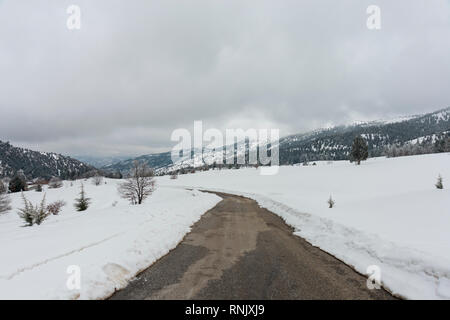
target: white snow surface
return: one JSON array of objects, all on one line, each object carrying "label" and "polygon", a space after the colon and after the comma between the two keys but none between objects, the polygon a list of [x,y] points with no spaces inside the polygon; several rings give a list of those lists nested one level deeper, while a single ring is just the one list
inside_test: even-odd
[{"label": "white snow surface", "polygon": [[[165,177],[157,178],[160,185],[195,188],[220,191],[247,196],[254,199],[262,206],[280,216],[295,229],[294,233],[352,266],[363,275],[369,266],[376,265],[381,269],[381,280],[384,287],[397,296],[410,299],[450,299],[450,153],[393,158],[372,158],[357,166],[346,161],[317,162],[317,166],[281,166],[278,174],[271,176],[259,175],[258,169],[218,170],[182,175],[175,181]],[[439,173],[444,179],[444,190],[436,189],[435,184]],[[327,201],[331,194],[336,203],[335,208],[329,209]]]},{"label": "white snow surface", "polygon": [[[0,216],[0,299],[99,299],[109,296],[116,289],[124,287],[139,272],[173,249],[183,238],[193,224],[200,219],[201,215],[221,200],[216,195],[186,190],[160,187],[141,205],[132,205],[118,196],[116,185],[121,181],[106,179],[107,184],[96,186],[84,181],[86,195],[92,199],[92,203],[86,212],[76,212],[73,206],[74,200],[78,195],[81,181],[74,182],[72,187],[66,180],[60,189],[45,190],[47,203],[62,199],[68,203],[59,215],[52,215],[39,226],[25,227],[16,212],[22,205],[20,194],[11,194],[13,210]],[[66,273],[71,265],[79,266],[81,273],[81,289],[69,290],[66,284],[72,274]],[[37,205],[40,201],[44,193],[29,191],[24,193],[27,198]]]}]

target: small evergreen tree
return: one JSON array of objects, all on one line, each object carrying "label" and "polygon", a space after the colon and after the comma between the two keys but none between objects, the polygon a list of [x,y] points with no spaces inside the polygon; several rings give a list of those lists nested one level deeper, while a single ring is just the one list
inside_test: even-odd
[{"label": "small evergreen tree", "polygon": [[41,184],[37,184],[36,189],[35,191],[38,192],[42,192],[43,191],[42,186]]},{"label": "small evergreen tree", "polygon": [[357,136],[354,140],[352,145],[351,156],[351,161],[356,161],[357,165],[360,165],[361,161],[366,160],[368,156],[368,146],[366,142],[363,137],[359,136]]},{"label": "small evergreen tree", "polygon": [[327,202],[329,206],[329,208],[333,208],[335,203],[334,199],[333,201],[331,194]]},{"label": "small evergreen tree", "polygon": [[35,206],[25,197],[22,192],[22,198],[24,202],[24,208],[19,209],[18,216],[24,220],[27,226],[31,226],[35,224],[39,225],[50,215],[45,204],[45,194],[39,206]]},{"label": "small evergreen tree", "polygon": [[28,226],[32,226],[34,221],[34,208],[32,204],[29,200],[28,201],[22,192],[22,197],[24,204],[24,208],[19,209],[18,215],[21,218],[25,221],[27,227]]},{"label": "small evergreen tree", "polygon": [[11,179],[11,180],[9,184],[9,189],[11,193],[19,192],[28,190],[27,189],[27,185],[25,180],[22,176],[16,175]]},{"label": "small evergreen tree", "polygon": [[46,197],[44,193],[44,196],[40,204],[40,206],[35,208],[34,217],[34,223],[38,225],[40,225],[50,214],[50,213],[47,209],[47,207],[45,203],[46,201]]},{"label": "small evergreen tree", "polygon": [[75,203],[74,205],[77,211],[86,211],[89,206],[90,202],[90,198],[88,198],[86,197],[83,184],[81,184],[81,186],[80,197],[75,199]]},{"label": "small evergreen tree", "polygon": [[435,185],[437,189],[443,189],[443,179],[441,175],[439,175],[437,179],[437,181]]}]

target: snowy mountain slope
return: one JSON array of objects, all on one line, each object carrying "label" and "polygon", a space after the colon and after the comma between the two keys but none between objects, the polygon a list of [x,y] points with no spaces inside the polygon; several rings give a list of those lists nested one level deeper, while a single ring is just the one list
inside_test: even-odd
[{"label": "snowy mountain slope", "polygon": [[[424,137],[450,131],[450,107],[429,114],[409,116],[394,119],[360,123],[349,125],[316,130],[310,132],[292,135],[281,138],[279,142],[280,164],[288,164],[301,163],[305,161],[330,160],[343,160],[348,158],[353,140],[357,135],[361,135],[367,140],[370,156],[379,156],[383,154],[385,148],[392,145],[402,145],[420,137]],[[218,159],[218,155],[223,153],[223,147],[216,150],[203,149],[203,158],[197,155],[190,159],[182,159],[173,164],[169,152],[142,156],[135,159],[144,161],[160,172],[168,172],[190,167],[200,167],[206,164],[211,165]],[[101,168],[108,171],[120,170],[124,174],[130,169],[133,159],[120,162]],[[242,156],[246,151],[246,144],[242,141],[236,144],[235,157]],[[250,141],[248,147],[252,150],[257,147],[254,141]],[[232,153],[225,158],[233,157]],[[194,150],[190,151],[195,155]]]},{"label": "snowy mountain slope", "polygon": [[[268,176],[260,175],[257,169],[221,170],[199,171],[194,174],[180,175],[175,181],[166,176],[157,178],[160,185],[179,187],[188,187],[226,192],[246,196],[257,200],[260,205],[281,216],[287,223],[295,228],[295,234],[346,262],[365,275],[368,267],[374,265],[380,267],[382,284],[392,292],[402,297],[413,299],[450,299],[450,234],[447,229],[450,224],[450,153],[434,154],[394,158],[372,158],[357,166],[346,161],[319,161],[316,166],[281,166],[277,175]],[[444,190],[439,190],[434,185],[439,174],[444,178]],[[327,202],[331,194],[336,206],[330,210]]]},{"label": "snowy mountain slope", "polygon": [[91,166],[72,158],[54,153],[40,152],[13,146],[9,143],[0,141],[0,177],[12,176],[19,170],[23,170],[24,174],[29,178],[39,178],[37,177],[49,178],[53,176],[57,176],[64,179],[69,178],[78,177],[89,171],[96,169]]},{"label": "snowy mountain slope", "polygon": [[395,120],[380,121],[356,124],[348,126],[342,126],[321,130],[309,135],[294,135],[280,139],[280,163],[285,164],[290,164],[302,162],[308,160],[342,160],[347,159],[350,151],[353,140],[357,135],[361,135],[367,140],[370,156],[380,156],[386,147],[393,145],[402,145],[414,139],[424,136],[443,133],[450,131],[450,108],[446,108],[432,113]]},{"label": "snowy mountain slope", "polygon": [[98,156],[80,155],[76,155],[72,157],[82,162],[97,168],[108,166],[118,162],[127,160],[131,158],[130,156]]},{"label": "snowy mountain slope", "polygon": [[119,171],[123,174],[127,174],[135,160],[146,163],[150,167],[156,169],[162,168],[172,164],[171,157],[171,152],[165,152],[163,153],[144,155],[134,158],[121,161],[110,165],[104,166],[101,169],[108,172],[112,172]]}]

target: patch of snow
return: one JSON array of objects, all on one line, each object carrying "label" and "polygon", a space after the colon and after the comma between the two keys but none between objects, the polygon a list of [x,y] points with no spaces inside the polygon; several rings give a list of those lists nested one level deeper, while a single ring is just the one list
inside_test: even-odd
[{"label": "patch of snow", "polygon": [[[92,199],[92,205],[84,212],[76,212],[72,204],[80,191],[80,181],[74,182],[72,187],[67,180],[62,188],[45,190],[47,203],[62,199],[68,203],[59,215],[51,216],[39,226],[22,227],[23,223],[16,213],[22,206],[21,194],[11,194],[13,210],[0,216],[0,299],[96,299],[109,296],[117,289],[123,288],[138,272],[146,268],[177,245],[190,230],[190,226],[200,219],[202,214],[222,199],[214,195],[200,192],[160,187],[141,205],[132,206],[118,195],[116,187],[120,180],[105,179],[107,185],[95,186],[88,182],[84,183],[86,195]],[[66,269],[72,265],[79,266],[81,271],[81,290],[69,290],[66,285],[69,275]],[[39,203],[44,193],[31,191],[23,193],[34,203]]]}]

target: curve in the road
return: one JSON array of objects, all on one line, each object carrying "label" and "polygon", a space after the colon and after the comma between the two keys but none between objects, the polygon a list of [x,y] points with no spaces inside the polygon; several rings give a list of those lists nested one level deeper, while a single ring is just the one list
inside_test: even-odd
[{"label": "curve in the road", "polygon": [[382,289],[368,289],[366,285],[367,279],[342,262],[292,233],[292,229],[285,224],[282,219],[269,211],[259,207],[255,200],[228,194],[216,193],[224,199],[210,210],[193,226],[191,231],[177,247],[140,274],[126,288],[115,293],[110,299],[394,299],[389,293]]}]

